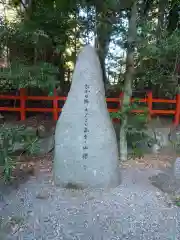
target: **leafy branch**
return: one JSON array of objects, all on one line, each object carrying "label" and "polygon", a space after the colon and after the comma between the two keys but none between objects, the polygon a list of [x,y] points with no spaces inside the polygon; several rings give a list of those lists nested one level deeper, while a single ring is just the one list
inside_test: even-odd
[{"label": "leafy branch", "polygon": [[25,126],[9,127],[2,125],[0,128],[0,165],[3,169],[3,176],[5,181],[10,181],[11,179],[13,170],[16,166],[16,161],[17,157],[15,154],[15,149],[16,151],[15,144],[18,144],[17,143],[22,145],[23,152],[25,152],[30,155],[32,155],[36,154],[39,150],[38,141],[37,142],[38,139],[35,134],[32,133],[28,131],[26,131]]}]

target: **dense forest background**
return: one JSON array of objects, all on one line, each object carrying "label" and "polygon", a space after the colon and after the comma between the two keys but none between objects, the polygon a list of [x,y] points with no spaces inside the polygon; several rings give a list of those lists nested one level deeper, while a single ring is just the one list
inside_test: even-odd
[{"label": "dense forest background", "polygon": [[[71,77],[78,51],[85,44],[92,44],[97,48],[103,72],[104,83],[105,83],[107,95],[117,95],[124,88],[125,74],[127,67],[127,52],[133,45],[134,63],[134,69],[132,87],[134,91],[143,91],[152,90],[154,95],[158,97],[174,97],[176,92],[179,91],[180,55],[180,39],[179,22],[180,4],[178,0],[143,0],[139,1],[127,0],[50,0],[0,0],[1,13],[0,30],[0,57],[1,61],[0,84],[0,91],[3,92],[22,87],[40,88],[45,90],[57,87],[60,95],[66,95],[69,89]],[[135,11],[136,24],[134,31],[136,34],[131,42],[127,40],[133,36],[128,35],[129,27],[129,20],[134,2],[136,2],[136,13]]]}]

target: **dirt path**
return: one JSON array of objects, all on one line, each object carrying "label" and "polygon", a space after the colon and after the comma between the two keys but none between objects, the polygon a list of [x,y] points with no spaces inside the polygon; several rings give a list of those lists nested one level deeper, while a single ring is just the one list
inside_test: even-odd
[{"label": "dirt path", "polygon": [[46,165],[42,164],[38,172],[36,177],[32,177],[25,183],[20,185],[19,189],[14,190],[9,194],[4,196],[0,201],[0,215],[2,216],[1,227],[1,235],[0,239],[17,240],[58,240],[62,239],[65,240],[76,239],[85,240],[89,239],[100,240],[120,239],[141,240],[157,239],[168,240],[176,240],[180,239],[180,232],[177,231],[180,229],[180,208],[170,204],[165,195],[150,184],[148,178],[158,172],[157,168],[147,167],[137,164],[127,166],[121,169],[123,182],[119,187],[108,191],[98,190],[67,190],[58,188],[53,185],[51,169],[51,162],[46,161]]}]

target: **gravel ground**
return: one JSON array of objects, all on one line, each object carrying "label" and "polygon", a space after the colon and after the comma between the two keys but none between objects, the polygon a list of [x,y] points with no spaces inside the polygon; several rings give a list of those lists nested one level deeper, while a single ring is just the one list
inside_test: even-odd
[{"label": "gravel ground", "polygon": [[1,238],[3,240],[3,230],[5,232],[4,239],[11,240],[68,240],[72,239],[89,240],[116,240],[120,239],[141,240],[153,240],[157,239],[164,240],[180,240],[180,208],[170,204],[166,196],[150,184],[148,177],[156,173],[156,169],[142,169],[128,167],[130,168],[122,169],[123,182],[119,187],[106,191],[100,190],[67,190],[58,188],[53,185],[51,173],[43,170],[37,177],[33,177],[28,181],[20,186],[19,189],[13,191],[0,200],[0,215],[3,217],[1,225]]}]

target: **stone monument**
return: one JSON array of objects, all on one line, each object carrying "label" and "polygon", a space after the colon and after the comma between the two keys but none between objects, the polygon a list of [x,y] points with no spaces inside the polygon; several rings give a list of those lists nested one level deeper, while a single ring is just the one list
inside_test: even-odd
[{"label": "stone monument", "polygon": [[174,169],[174,175],[177,180],[180,180],[180,157],[176,158],[176,161],[174,163],[174,167],[173,165]]},{"label": "stone monument", "polygon": [[118,162],[118,150],[116,136],[107,108],[100,64],[96,51],[92,46],[85,46],[80,53],[78,57],[72,79],[71,89],[70,90],[65,104],[56,126],[55,135],[54,164],[54,178],[55,184],[64,187],[71,186],[75,186],[80,188],[95,187],[103,188],[116,186],[120,184],[120,180]]}]

